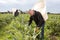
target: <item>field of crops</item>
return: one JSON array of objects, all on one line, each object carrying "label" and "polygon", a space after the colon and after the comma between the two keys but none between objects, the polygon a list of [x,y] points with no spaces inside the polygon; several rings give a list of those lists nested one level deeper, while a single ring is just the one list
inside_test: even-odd
[{"label": "field of crops", "polygon": [[[41,30],[37,33],[34,32],[34,29],[36,25],[35,24],[33,20],[33,23],[30,25],[32,26],[28,26],[29,15],[27,14],[21,14],[17,17],[15,17],[11,14],[0,14],[0,40],[39,40],[35,37],[40,33]],[[46,22],[44,32],[45,30],[44,35],[44,40],[60,40],[60,15],[56,14],[48,14],[49,18]]]}]

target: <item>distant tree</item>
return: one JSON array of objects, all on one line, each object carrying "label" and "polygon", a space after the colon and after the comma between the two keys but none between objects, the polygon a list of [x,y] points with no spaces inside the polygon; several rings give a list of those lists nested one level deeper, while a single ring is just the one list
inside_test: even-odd
[{"label": "distant tree", "polygon": [[47,12],[47,14],[50,14],[50,12]]}]

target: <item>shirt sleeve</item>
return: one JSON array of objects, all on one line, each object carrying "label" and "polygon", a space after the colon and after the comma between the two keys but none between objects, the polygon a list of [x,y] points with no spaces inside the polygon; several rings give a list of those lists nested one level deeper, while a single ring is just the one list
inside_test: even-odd
[{"label": "shirt sleeve", "polygon": [[30,26],[31,22],[32,24],[33,16],[31,16],[29,22],[28,26]]}]

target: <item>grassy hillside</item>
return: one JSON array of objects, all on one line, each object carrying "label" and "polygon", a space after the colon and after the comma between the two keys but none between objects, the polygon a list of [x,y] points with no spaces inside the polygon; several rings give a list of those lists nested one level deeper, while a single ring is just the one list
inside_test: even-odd
[{"label": "grassy hillside", "polygon": [[[41,32],[39,30],[39,33],[36,33],[34,32],[35,24],[33,20],[33,24],[32,22],[31,26],[26,26],[28,25],[29,15],[27,14],[22,14],[17,17],[15,17],[11,14],[0,14],[0,40],[36,40],[34,39],[39,40],[35,37]],[[60,15],[50,14],[48,14],[49,18],[46,22],[45,27],[45,31],[44,36],[45,34],[44,40],[60,40]]]}]

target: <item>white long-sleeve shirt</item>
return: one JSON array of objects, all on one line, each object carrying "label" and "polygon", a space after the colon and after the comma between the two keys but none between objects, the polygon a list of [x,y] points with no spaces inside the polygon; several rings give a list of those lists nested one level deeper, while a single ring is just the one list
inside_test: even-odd
[{"label": "white long-sleeve shirt", "polygon": [[32,9],[33,10],[39,11],[43,17],[45,21],[48,19],[48,16],[46,12],[46,7],[45,0],[40,2],[39,2],[34,5]]}]

